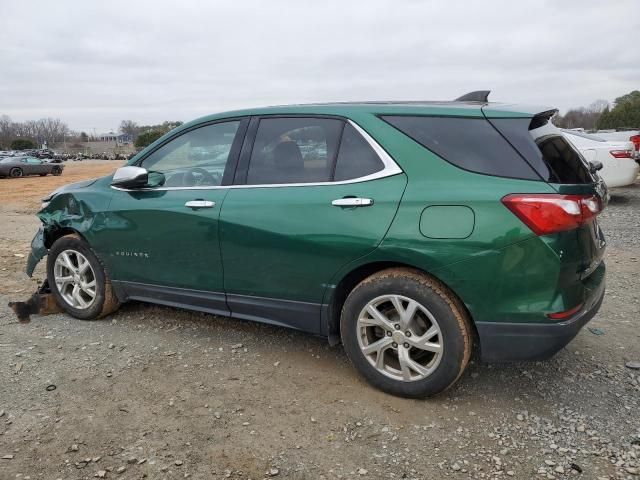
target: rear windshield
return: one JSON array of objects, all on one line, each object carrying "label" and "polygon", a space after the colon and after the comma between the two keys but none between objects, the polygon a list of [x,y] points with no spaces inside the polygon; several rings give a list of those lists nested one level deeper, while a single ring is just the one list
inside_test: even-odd
[{"label": "rear windshield", "polygon": [[587,163],[578,151],[547,118],[536,117],[532,118],[508,119],[490,119],[490,121],[519,152],[544,180],[551,183],[564,184],[587,184],[595,181],[589,170]]},{"label": "rear windshield", "polygon": [[439,117],[419,116],[383,116],[381,118],[426,148],[452,164],[469,171],[495,176],[532,180],[541,180],[534,170],[487,120],[483,118]]}]

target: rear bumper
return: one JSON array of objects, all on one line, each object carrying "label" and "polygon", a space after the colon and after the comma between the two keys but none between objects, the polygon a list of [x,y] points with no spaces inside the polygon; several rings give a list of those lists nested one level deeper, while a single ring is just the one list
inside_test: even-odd
[{"label": "rear bumper", "polygon": [[492,322],[476,322],[480,342],[481,360],[489,362],[514,361],[528,361],[548,359],[568,344],[578,333],[597,313],[603,301],[605,290],[605,283],[604,278],[586,300],[584,307],[569,320],[556,323],[514,323]]}]

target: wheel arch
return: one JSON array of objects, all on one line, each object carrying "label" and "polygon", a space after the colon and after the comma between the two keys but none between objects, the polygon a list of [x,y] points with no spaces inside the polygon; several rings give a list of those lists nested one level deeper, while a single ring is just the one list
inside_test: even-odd
[{"label": "wheel arch", "polygon": [[50,249],[54,242],[60,238],[64,236],[71,235],[75,235],[84,241],[88,243],[83,235],[77,230],[73,228],[69,227],[55,227],[45,230],[44,243],[46,248]]},{"label": "wheel arch", "polygon": [[358,266],[345,274],[337,284],[329,301],[325,314],[326,318],[324,322],[329,340],[331,345],[336,345],[340,343],[340,318],[343,305],[350,292],[362,281],[372,275],[381,271],[393,268],[406,268],[412,270],[437,281],[458,300],[459,306],[464,309],[470,320],[473,334],[473,343],[479,346],[479,338],[476,326],[473,317],[461,297],[450,287],[443,281],[435,275],[421,268],[405,263],[393,261],[375,261]]}]

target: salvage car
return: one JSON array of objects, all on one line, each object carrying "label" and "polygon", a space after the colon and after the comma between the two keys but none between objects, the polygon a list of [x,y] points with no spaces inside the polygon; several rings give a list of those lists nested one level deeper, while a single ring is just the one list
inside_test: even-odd
[{"label": "salvage car", "polygon": [[63,165],[55,165],[37,158],[28,156],[20,157],[7,157],[0,160],[0,177],[9,177],[16,178],[31,175],[38,175],[45,176],[49,174],[56,175],[61,175],[64,167]]},{"label": "salvage car", "polygon": [[342,343],[353,364],[372,385],[395,395],[420,398],[444,391],[462,375],[475,347],[486,362],[547,359],[565,346],[598,311],[605,291],[604,237],[597,221],[606,199],[606,186],[550,120],[557,110],[487,102],[488,92],[474,92],[452,102],[383,102],[278,106],[211,115],[180,126],[147,147],[111,175],[65,186],[45,198],[38,216],[43,224],[33,240],[26,271],[31,276],[37,263],[47,254],[47,281],[56,300],[73,317],[90,320],[106,316],[131,299],[289,327],[327,337],[331,344]]}]

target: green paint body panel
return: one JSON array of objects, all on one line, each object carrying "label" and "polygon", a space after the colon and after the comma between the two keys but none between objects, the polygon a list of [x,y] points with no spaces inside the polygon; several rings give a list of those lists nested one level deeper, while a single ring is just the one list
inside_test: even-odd
[{"label": "green paint body panel", "polygon": [[[247,110],[208,116],[175,129],[130,160],[132,166],[157,147],[190,127],[212,120],[253,115],[334,115],[353,120],[378,142],[398,164],[404,173],[366,182],[309,186],[253,187],[225,187],[196,190],[123,192],[110,188],[111,176],[60,192],[39,215],[45,231],[41,240],[34,240],[33,258],[28,259],[31,270],[59,231],[75,231],[83,236],[100,256],[113,279],[134,282],[312,304],[319,308],[308,321],[308,330],[328,334],[328,325],[320,326],[321,306],[332,305],[336,287],[349,273],[361,267],[377,263],[406,265],[428,272],[442,281],[463,301],[475,322],[498,322],[551,324],[545,314],[574,308],[604,280],[600,274],[581,280],[580,275],[601,253],[591,251],[588,227],[543,237],[538,237],[499,201],[509,193],[579,193],[592,191],[590,186],[551,185],[544,182],[495,177],[465,171],[446,162],[376,116],[384,114],[407,114],[504,117],[527,117],[549,108],[530,108],[490,104],[482,112],[480,104],[433,104],[420,105],[354,104],[294,106]],[[371,207],[343,208],[332,206],[331,201],[348,195],[374,199]],[[183,205],[194,198],[216,202],[214,209],[192,211]]]},{"label": "green paint body panel", "polygon": [[[221,249],[224,260],[225,290],[229,293],[317,303],[321,303],[327,282],[344,265],[373,251],[383,239],[395,215],[407,181],[404,173],[394,176],[356,184],[296,187],[286,186],[275,188],[246,188],[230,190],[221,211]],[[332,206],[331,201],[348,195],[372,198],[375,204],[371,207],[347,208]]]},{"label": "green paint body panel", "polygon": [[470,236],[473,232],[475,221],[475,216],[473,210],[467,206],[455,205],[433,205],[424,209],[420,218],[420,231],[425,237],[433,239],[464,239]]}]

